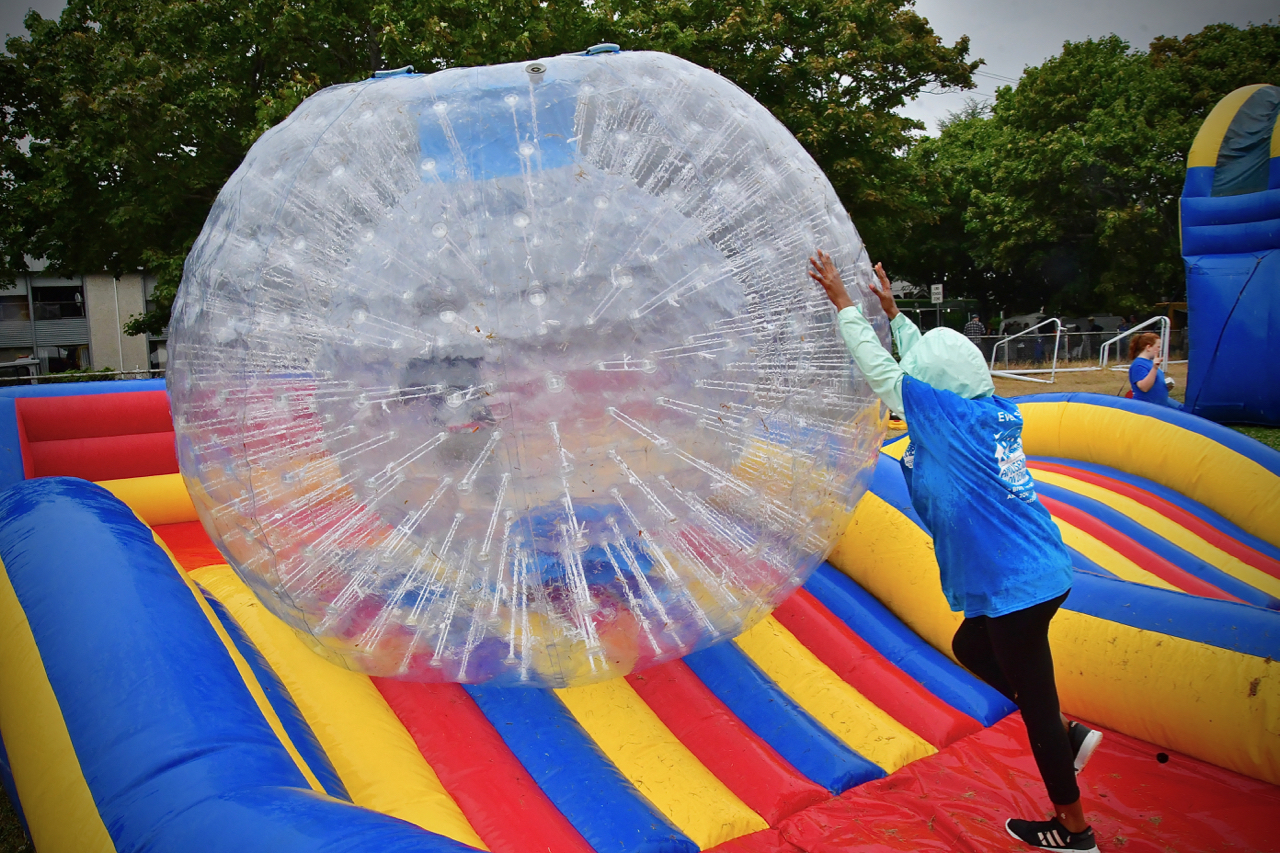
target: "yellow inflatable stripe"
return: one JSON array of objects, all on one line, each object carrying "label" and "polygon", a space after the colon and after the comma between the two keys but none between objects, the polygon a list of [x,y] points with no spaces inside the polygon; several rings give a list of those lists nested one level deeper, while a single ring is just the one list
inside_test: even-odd
[{"label": "yellow inflatable stripe", "polygon": [[[1243,104],[1258,89],[1263,88],[1264,84],[1255,84],[1236,89],[1221,99],[1203,123],[1194,140],[1188,156],[1188,168],[1208,166],[1216,168],[1221,143],[1232,121]],[[1272,141],[1273,147],[1275,143],[1274,137]]]},{"label": "yellow inflatable stripe", "polygon": [[267,723],[312,789],[318,793],[325,794],[324,788],[293,743],[251,667],[242,655],[219,618],[188,574],[180,566],[161,538],[152,531],[153,540],[168,555],[175,570],[190,590],[206,619],[214,630]]},{"label": "yellow inflatable stripe", "polygon": [[555,690],[556,694],[619,771],[661,812],[703,850],[741,836],[768,828],[768,823],[728,790],[669,730],[623,678],[618,678],[586,686]]},{"label": "yellow inflatable stripe", "polygon": [[951,612],[942,590],[931,537],[912,521],[876,495],[868,491],[859,502],[847,529],[829,558],[830,563],[851,577],[932,646],[953,659],[951,640],[963,619],[962,614]]},{"label": "yellow inflatable stripe", "polygon": [[312,652],[290,627],[266,610],[227,565],[198,569],[190,575],[225,606],[280,677],[357,805],[395,817],[482,850],[487,849],[416,747],[412,739],[367,676],[339,668]]},{"label": "yellow inflatable stripe", "polygon": [[1206,437],[1158,419],[1109,407],[1057,402],[1038,403],[1030,402],[1019,404],[1024,418],[1023,440],[1026,454],[1065,457],[1112,467],[1160,483],[1206,506],[1250,533],[1280,546],[1280,478],[1250,459]]},{"label": "yellow inflatable stripe", "polygon": [[1160,513],[1132,499],[1099,486],[1081,481],[1064,474],[1035,470],[1033,474],[1035,479],[1060,486],[1081,495],[1098,501],[1120,512],[1159,536],[1238,579],[1280,599],[1280,580],[1219,549]]},{"label": "yellow inflatable stripe", "polygon": [[133,478],[99,481],[98,485],[104,487],[129,507],[146,523],[151,526],[199,520],[181,474],[168,474]]},{"label": "yellow inflatable stripe", "polygon": [[789,696],[853,750],[890,773],[907,764],[935,753],[936,749],[869,701],[825,665],[771,615],[733,641]]},{"label": "yellow inflatable stripe", "polygon": [[1064,708],[1070,713],[1117,730],[1273,784],[1280,784],[1280,662],[1240,653],[1063,609],[1049,625],[1058,690]]},{"label": "yellow inflatable stripe", "polygon": [[910,438],[908,437],[892,443],[883,447],[880,452],[896,460],[900,460],[904,454],[906,449],[910,443]]},{"label": "yellow inflatable stripe", "polygon": [[43,851],[76,851],[80,853],[112,853],[116,850],[95,803],[80,766],[56,696],[46,674],[38,648],[25,613],[4,568],[0,562],[0,724],[14,782],[36,849]]},{"label": "yellow inflatable stripe", "polygon": [[1130,560],[1099,540],[1053,515],[1053,520],[1060,530],[1064,543],[1095,563],[1125,581],[1176,591],[1184,591],[1174,585],[1138,566]]}]

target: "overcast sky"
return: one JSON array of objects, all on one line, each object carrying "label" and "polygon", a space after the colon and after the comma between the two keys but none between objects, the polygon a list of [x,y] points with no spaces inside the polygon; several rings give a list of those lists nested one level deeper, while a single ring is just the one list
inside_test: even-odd
[{"label": "overcast sky", "polygon": [[965,34],[970,37],[970,56],[987,60],[974,77],[977,88],[968,92],[922,94],[903,112],[926,123],[930,133],[936,133],[936,121],[961,108],[967,96],[991,100],[997,87],[1015,82],[1026,66],[1036,66],[1060,51],[1064,41],[1080,41],[1115,33],[1135,47],[1145,49],[1153,38],[1162,35],[1181,37],[1213,23],[1225,22],[1241,26],[1251,23],[1276,22],[1280,6],[1273,0],[916,0],[916,11],[929,20],[935,32],[949,45]]},{"label": "overcast sky", "polygon": [[34,9],[46,18],[56,17],[66,5],[65,0],[0,0],[0,43],[13,35],[27,35],[23,21],[29,9]]},{"label": "overcast sky", "polygon": [[[948,44],[967,34],[971,41],[971,56],[987,60],[975,78],[976,91],[922,94],[904,112],[925,122],[931,133],[936,132],[936,121],[961,108],[966,97],[991,98],[997,86],[1016,81],[1025,67],[1038,65],[1059,52],[1065,39],[1075,41],[1116,33],[1136,47],[1144,48],[1158,35],[1183,36],[1214,22],[1229,22],[1240,26],[1280,18],[1275,0],[916,0],[916,8]],[[22,22],[27,10],[33,8],[47,18],[59,14],[66,0],[0,0],[0,34],[26,34]]]}]

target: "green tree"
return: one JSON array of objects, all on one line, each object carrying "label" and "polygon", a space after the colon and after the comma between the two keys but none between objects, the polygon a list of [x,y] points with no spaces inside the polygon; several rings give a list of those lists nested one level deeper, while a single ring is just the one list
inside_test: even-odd
[{"label": "green tree", "polygon": [[968,37],[947,47],[911,7],[909,0],[754,0],[731,6],[708,0],[603,0],[595,8],[613,23],[614,40],[627,48],[664,50],[713,70],[730,79],[764,105],[797,137],[826,173],[873,253],[885,252],[899,238],[903,222],[923,216],[903,187],[914,174],[902,157],[923,125],[896,112],[927,86],[972,88],[972,73],[981,63],[968,60]]},{"label": "green tree", "polygon": [[928,211],[928,215],[904,224],[905,235],[882,258],[897,275],[922,284],[943,283],[946,295],[978,299],[985,315],[1017,302],[1021,285],[1017,276],[978,261],[973,255],[974,241],[968,221],[969,200],[975,191],[989,191],[995,123],[989,121],[991,109],[973,99],[942,123],[941,137],[920,139],[906,157],[914,178],[907,186],[911,196],[907,203],[916,210]]},{"label": "green tree", "polygon": [[794,132],[827,172],[873,248],[892,239],[901,218],[919,215],[898,186],[912,176],[900,156],[920,125],[894,112],[924,85],[971,86],[966,40],[945,47],[905,0],[756,0],[735,7],[699,0],[436,0],[72,0],[57,21],[28,16],[29,38],[10,39],[0,65],[0,259],[8,271],[25,269],[24,256],[44,257],[54,272],[154,270],[158,275],[157,309],[128,323],[131,335],[165,326],[184,260],[218,192],[254,140],[320,87],[365,78],[372,70],[411,64],[421,71],[530,59],[613,40],[630,49],[666,50],[718,71],[754,95]]},{"label": "green tree", "polygon": [[104,270],[116,275],[143,267],[157,273],[156,309],[127,323],[128,333],[157,332],[166,324],[186,257],[220,188],[261,133],[284,118],[304,97],[327,85],[361,79],[382,68],[416,61],[428,69],[472,62],[506,60],[578,48],[591,23],[581,2],[435,3],[429,16],[418,2],[352,0],[72,0],[57,20],[45,20],[32,12],[25,21],[31,37],[9,39],[0,67],[0,263],[8,272],[25,269],[24,256],[45,257],[52,272],[65,274]]},{"label": "green tree", "polygon": [[1222,96],[1243,85],[1280,79],[1280,27],[1266,24],[1243,29],[1218,24],[1182,39],[1157,38],[1148,51],[1134,51],[1117,36],[1064,44],[1062,53],[1038,67],[1027,69],[1016,87],[1001,87],[990,115],[962,117],[911,154],[920,173],[920,193],[935,212],[932,222],[912,230],[916,275],[926,278],[958,269],[971,295],[1017,311],[1045,306],[1058,312],[1109,309],[1126,314],[1185,293],[1184,272],[1179,250],[1178,209],[1187,152],[1204,118]]}]

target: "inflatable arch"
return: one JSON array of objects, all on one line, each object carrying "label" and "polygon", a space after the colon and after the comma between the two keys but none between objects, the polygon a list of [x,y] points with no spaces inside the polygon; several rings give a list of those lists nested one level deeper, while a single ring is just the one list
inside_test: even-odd
[{"label": "inflatable arch", "polygon": [[1187,294],[1189,318],[1189,367],[1186,402],[1190,412],[1221,422],[1280,425],[1280,278],[1280,86],[1252,84],[1230,93],[1215,106],[1199,131],[1190,152],[1180,211],[1182,252],[1187,272]]},{"label": "inflatable arch", "polygon": [[[311,653],[299,636],[263,608],[205,537],[178,473],[160,384],[111,382],[0,389],[0,565],[0,776],[41,851],[492,851],[496,853],[771,853],[1009,849],[1002,818],[1048,809],[1016,712],[947,656],[956,618],[941,598],[930,538],[911,509],[897,460],[908,438],[885,444],[870,489],[831,560],[767,620],[735,640],[609,683],[559,690],[397,682],[346,671]],[[1280,790],[1280,454],[1205,420],[1127,400],[1089,395],[1045,395],[1021,400],[1030,465],[1072,554],[1077,583],[1052,632],[1064,709],[1110,731],[1081,780],[1099,841],[1137,851],[1271,848]]]}]

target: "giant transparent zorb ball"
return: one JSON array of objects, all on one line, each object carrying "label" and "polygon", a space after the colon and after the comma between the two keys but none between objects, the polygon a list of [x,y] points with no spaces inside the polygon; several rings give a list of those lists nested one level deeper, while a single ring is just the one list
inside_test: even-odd
[{"label": "giant transparent zorb ball", "polygon": [[621,53],[391,77],[324,89],[258,141],[222,191],[190,256],[173,316],[168,379],[183,474],[207,531],[263,602],[333,658],[358,671],[413,680],[571,685],[614,677],[730,637],[753,625],[805,580],[839,537],[871,474],[881,437],[880,408],[837,339],[833,309],[806,274],[806,258],[819,246],[833,252],[855,297],[872,306],[871,273],[860,239],[824,175],[788,131],[747,94],[715,74],[665,54]]}]

